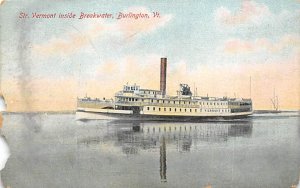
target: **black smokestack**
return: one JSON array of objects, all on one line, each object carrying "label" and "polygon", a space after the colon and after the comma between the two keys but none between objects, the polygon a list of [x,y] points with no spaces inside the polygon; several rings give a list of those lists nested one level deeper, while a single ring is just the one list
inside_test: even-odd
[{"label": "black smokestack", "polygon": [[160,76],[160,90],[162,93],[162,95],[165,95],[166,93],[166,79],[167,63],[167,58],[161,58]]}]

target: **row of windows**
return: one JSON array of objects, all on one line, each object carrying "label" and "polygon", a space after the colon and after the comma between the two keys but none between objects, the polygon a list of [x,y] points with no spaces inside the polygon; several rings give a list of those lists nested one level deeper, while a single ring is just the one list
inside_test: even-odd
[{"label": "row of windows", "polygon": [[206,110],[204,111],[206,112],[229,112],[229,109],[208,109]]},{"label": "row of windows", "polygon": [[167,100],[157,100],[151,99],[151,103],[163,103],[176,104],[177,101],[177,105],[178,104],[196,104],[196,102],[184,101],[178,101],[173,100],[175,101]]},{"label": "row of windows", "polygon": [[[180,109],[174,108],[172,111],[172,108],[160,108],[152,107],[153,112],[154,111],[158,110],[159,111],[166,111],[168,110],[170,112],[174,111],[175,112],[197,112],[198,109],[189,109],[183,108],[185,109],[179,108]],[[229,109],[205,109],[204,112],[229,112]],[[150,107],[147,107],[147,111],[151,110],[150,109]],[[202,109],[200,109],[200,112],[202,112]]]},{"label": "row of windows", "polygon": [[[186,101],[179,101],[163,100],[157,100],[151,99],[150,102],[153,103],[163,103],[176,104],[177,101],[177,104],[195,104],[198,102],[192,101],[194,102]],[[227,103],[217,102],[199,102],[200,105],[227,105]],[[126,101],[138,101],[138,98],[121,98],[121,100]],[[144,101],[144,99],[141,100]]]},{"label": "row of windows", "polygon": [[243,106],[251,105],[251,102],[230,102],[229,105]]},{"label": "row of windows", "polygon": [[159,91],[149,91],[145,90],[147,91],[141,91],[141,93],[148,94],[157,94],[155,95],[160,94],[162,93]]},{"label": "row of windows", "polygon": [[123,89],[125,91],[135,91],[139,90],[139,86],[124,86]]},{"label": "row of windows", "polygon": [[127,99],[126,97],[126,102],[127,100],[130,101],[138,101],[138,98],[129,98]]},{"label": "row of windows", "polygon": [[[225,103],[219,102],[221,103],[215,102],[202,102],[202,105],[206,105],[204,104],[209,105],[227,105],[227,103]],[[201,105],[201,102],[200,103]]]},{"label": "row of windows", "polygon": [[248,112],[252,110],[249,108],[243,108],[241,109],[231,109],[231,112],[233,113],[244,112]]},{"label": "row of windows", "polygon": [[[192,109],[188,109],[184,108],[185,109],[179,108],[180,109],[174,108],[173,111],[175,112],[179,111],[177,112],[189,112],[187,111],[192,112]],[[152,107],[152,110],[155,111],[158,109],[158,111],[163,111],[161,110],[166,111],[169,109],[167,108],[162,108],[158,107],[160,108]],[[147,107],[148,112],[150,109],[150,107]],[[172,110],[172,108],[169,108],[170,113]],[[194,109],[194,112],[197,112],[197,109]]]}]

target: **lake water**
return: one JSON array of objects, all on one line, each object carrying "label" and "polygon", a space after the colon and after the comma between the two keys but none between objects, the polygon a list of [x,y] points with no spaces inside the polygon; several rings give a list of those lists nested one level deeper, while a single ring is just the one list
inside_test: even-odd
[{"label": "lake water", "polygon": [[12,154],[2,174],[3,183],[12,188],[70,187],[74,188],[93,187],[203,187],[210,185],[214,188],[235,187],[251,188],[255,187],[272,188],[287,188],[298,182],[300,170],[300,119],[298,114],[283,113],[275,115],[262,114],[243,120],[220,122],[182,123],[160,122],[86,121],[88,122],[75,121],[75,114],[4,114],[4,126],[3,131],[11,150]]}]

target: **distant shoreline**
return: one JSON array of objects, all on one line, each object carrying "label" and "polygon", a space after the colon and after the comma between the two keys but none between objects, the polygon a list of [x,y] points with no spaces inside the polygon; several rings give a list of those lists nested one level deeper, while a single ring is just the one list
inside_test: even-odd
[{"label": "distant shoreline", "polygon": [[76,111],[75,110],[73,111],[43,111],[27,112],[23,111],[17,112],[4,112],[4,114],[75,114]]},{"label": "distant shoreline", "polygon": [[273,110],[254,110],[254,114],[258,114],[269,113],[285,113],[292,112],[296,112],[300,113],[300,110],[277,110],[279,111]]}]

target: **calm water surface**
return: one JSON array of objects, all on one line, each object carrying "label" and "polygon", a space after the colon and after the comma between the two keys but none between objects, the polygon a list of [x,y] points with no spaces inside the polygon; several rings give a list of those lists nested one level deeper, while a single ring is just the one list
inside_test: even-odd
[{"label": "calm water surface", "polygon": [[12,154],[2,174],[3,182],[12,188],[70,187],[74,188],[93,187],[203,187],[210,185],[214,188],[239,187],[287,188],[298,182],[300,167],[300,120],[298,114],[259,115],[245,120],[220,122],[183,123],[161,122],[149,122],[145,123],[117,121],[113,122],[103,121],[75,121],[75,114],[6,114],[3,132],[11,149]]}]

